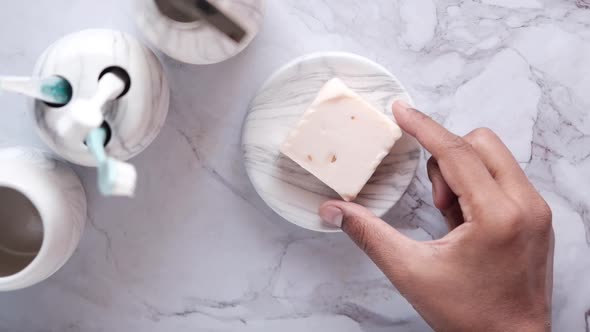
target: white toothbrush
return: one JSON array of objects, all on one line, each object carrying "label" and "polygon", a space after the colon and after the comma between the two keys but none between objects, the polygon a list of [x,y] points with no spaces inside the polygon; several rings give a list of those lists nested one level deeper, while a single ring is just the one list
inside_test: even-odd
[{"label": "white toothbrush", "polygon": [[136,170],[134,166],[130,164],[116,160],[107,156],[105,150],[104,145],[106,141],[106,131],[102,128],[96,128],[90,132],[86,140],[88,148],[95,158],[98,165],[98,186],[101,193],[106,196],[125,196],[132,197],[135,191],[137,176]]},{"label": "white toothbrush", "polygon": [[92,97],[85,99],[78,99],[71,101],[67,111],[62,113],[56,122],[56,132],[64,140],[75,142],[85,142],[97,162],[99,191],[106,196],[133,196],[135,190],[137,175],[134,166],[107,156],[105,146],[107,134],[105,129],[101,127],[104,121],[104,107],[107,102],[115,99],[122,94],[126,87],[126,82],[114,73],[106,73],[99,81],[97,90]]},{"label": "white toothbrush", "polygon": [[0,76],[0,90],[18,93],[47,102],[47,103],[59,105],[64,105],[68,103],[72,96],[72,88],[69,82],[65,79],[58,76],[52,76],[43,78],[11,76]]},{"label": "white toothbrush", "polygon": [[124,81],[115,74],[111,73],[107,73],[99,81],[97,90],[92,98],[84,99],[80,98],[75,100],[70,103],[68,112],[63,112],[60,117],[56,122],[56,128],[57,134],[65,140],[78,141],[84,141],[88,135],[92,130],[100,127],[104,121],[103,111],[106,103],[118,97],[125,89],[126,85]]}]

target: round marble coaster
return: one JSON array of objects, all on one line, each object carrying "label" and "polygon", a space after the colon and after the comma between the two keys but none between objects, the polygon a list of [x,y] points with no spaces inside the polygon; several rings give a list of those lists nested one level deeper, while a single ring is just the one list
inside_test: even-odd
[{"label": "round marble coaster", "polygon": [[247,32],[246,37],[239,43],[234,42],[215,29],[200,21],[185,23],[175,21],[162,14],[153,0],[135,0],[136,22],[146,38],[150,43],[171,57],[183,62],[193,64],[212,64],[226,60],[236,55],[246,48],[253,40],[261,28],[264,18],[265,0],[211,0],[214,4],[241,24]]},{"label": "round marble coaster", "polygon": [[[411,98],[396,78],[383,67],[367,59],[356,55],[344,53],[318,53],[299,58],[281,68],[264,84],[251,104],[243,126],[242,144],[246,169],[252,183],[262,198],[275,212],[294,224],[311,230],[325,232],[334,232],[339,230],[322,223],[318,215],[319,206],[329,199],[341,199],[336,193],[290,159],[279,152],[279,147],[286,138],[290,130],[296,125],[323,85],[329,80],[335,77],[342,79],[347,85],[376,107],[392,118],[391,106],[394,101],[401,99],[412,104]],[[420,146],[414,138],[404,134],[383,162],[355,201],[381,216],[394,206],[403,194],[412,180],[419,162]]]}]

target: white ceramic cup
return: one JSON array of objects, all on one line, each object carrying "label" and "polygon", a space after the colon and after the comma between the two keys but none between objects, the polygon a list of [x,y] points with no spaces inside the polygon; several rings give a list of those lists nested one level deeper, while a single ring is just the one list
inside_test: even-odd
[{"label": "white ceramic cup", "polygon": [[48,278],[66,263],[76,248],[83,230],[86,217],[86,199],[84,190],[77,176],[66,164],[41,151],[23,148],[2,148],[0,152],[0,291],[15,290],[31,286]]}]

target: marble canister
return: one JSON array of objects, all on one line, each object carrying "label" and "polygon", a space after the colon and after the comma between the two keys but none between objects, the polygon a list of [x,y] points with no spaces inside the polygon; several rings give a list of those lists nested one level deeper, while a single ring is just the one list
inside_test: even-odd
[{"label": "marble canister", "polygon": [[122,32],[110,30],[84,30],[64,37],[49,47],[39,59],[34,70],[34,76],[46,77],[56,75],[67,79],[73,88],[72,102],[61,107],[38,101],[34,102],[34,118],[42,138],[56,153],[71,162],[87,166],[96,166],[96,161],[90,153],[83,140],[63,139],[56,131],[57,122],[64,112],[69,112],[74,101],[79,98],[89,98],[96,92],[99,79],[104,73],[115,70],[127,76],[127,85],[123,94],[113,101],[108,103],[104,112],[105,123],[110,137],[106,143],[106,154],[120,160],[128,160],[145,149],[157,135],[164,123],[169,107],[169,86],[161,65],[154,53],[133,37]]},{"label": "marble canister", "polygon": [[214,28],[202,21],[187,22],[178,22],[162,14],[154,0],[135,0],[136,21],[139,28],[143,33],[148,41],[167,55],[177,60],[192,64],[211,64],[221,62],[235,56],[249,45],[258,33],[263,23],[265,6],[265,0],[209,0],[227,15],[233,19],[245,29],[247,34],[241,42],[237,43],[233,41]]},{"label": "marble canister", "polygon": [[75,251],[84,228],[87,205],[84,189],[75,173],[63,162],[44,152],[27,148],[12,147],[0,149],[0,291],[16,290],[33,285],[46,279],[62,267]]}]

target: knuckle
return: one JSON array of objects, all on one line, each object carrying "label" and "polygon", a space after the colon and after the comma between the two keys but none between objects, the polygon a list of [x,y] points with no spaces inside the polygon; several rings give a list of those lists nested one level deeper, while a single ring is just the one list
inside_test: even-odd
[{"label": "knuckle", "polygon": [[504,221],[508,224],[513,225],[518,224],[522,221],[523,217],[523,213],[521,208],[516,204],[512,203],[513,204],[508,204],[505,208],[505,219]]},{"label": "knuckle", "polygon": [[448,149],[454,152],[467,152],[472,150],[472,146],[464,139],[458,136],[453,134],[449,134],[445,139]]},{"label": "knuckle", "polygon": [[545,237],[553,232],[552,217],[552,212],[549,205],[542,199],[533,203],[522,206],[514,202],[510,202],[502,207],[500,218],[497,229],[499,239],[504,242],[512,242],[525,234]]},{"label": "knuckle", "polygon": [[551,220],[553,215],[552,210],[548,203],[542,198],[539,195],[539,200],[537,203],[538,208],[540,216],[545,218]]},{"label": "knuckle", "polygon": [[478,128],[473,131],[472,132],[472,136],[478,140],[487,141],[493,139],[497,137],[494,131],[489,128],[485,127],[480,127],[482,128]]},{"label": "knuckle", "polygon": [[518,236],[522,231],[523,224],[524,214],[522,210],[517,204],[513,203],[508,203],[503,209],[501,213],[501,219],[498,225],[498,230],[501,238],[507,240],[511,240]]},{"label": "knuckle", "polygon": [[497,135],[490,129],[486,127],[482,127],[474,130],[464,137],[472,146],[479,147],[488,145],[493,141],[497,140]]},{"label": "knuckle", "polygon": [[543,233],[547,233],[551,231],[553,226],[552,223],[552,218],[553,214],[551,209],[547,202],[541,199],[539,203],[535,204],[537,205],[536,209],[537,211],[535,218],[535,222]]},{"label": "knuckle", "polygon": [[552,222],[553,214],[552,210],[548,204],[543,199],[541,206],[541,216],[545,218],[544,219],[550,223]]}]

